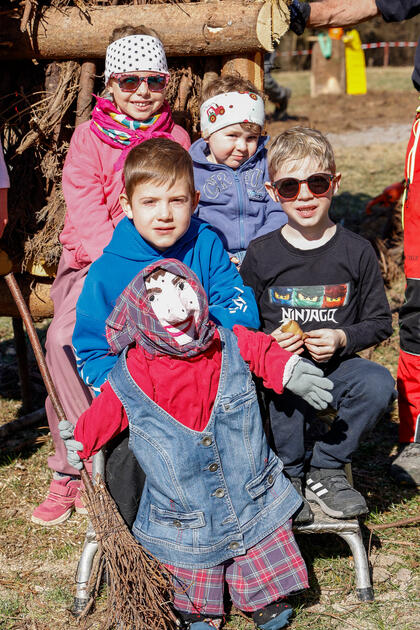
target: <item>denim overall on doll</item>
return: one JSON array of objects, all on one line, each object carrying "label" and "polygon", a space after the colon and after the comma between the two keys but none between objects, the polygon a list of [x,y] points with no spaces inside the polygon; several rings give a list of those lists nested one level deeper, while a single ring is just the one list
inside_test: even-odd
[{"label": "denim overall on doll", "polygon": [[290,483],[282,474],[283,464],[270,449],[264,435],[255,387],[248,367],[241,357],[235,336],[231,331],[219,327],[222,347],[222,362],[218,392],[208,425],[203,432],[197,432],[181,424],[145,395],[130,376],[126,363],[126,349],[110,373],[109,382],[127,412],[130,434],[129,445],[145,472],[147,477],[133,531],[135,538],[162,562],[185,568],[202,568],[214,566],[230,558],[243,554],[292,516],[302,501]]}]

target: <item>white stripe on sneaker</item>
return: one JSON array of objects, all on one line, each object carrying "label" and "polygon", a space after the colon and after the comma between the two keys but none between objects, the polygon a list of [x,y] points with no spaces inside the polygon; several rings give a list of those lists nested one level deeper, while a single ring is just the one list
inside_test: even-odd
[{"label": "white stripe on sneaker", "polygon": [[[323,484],[319,482],[317,483],[316,483],[312,486],[311,487],[312,490],[315,491],[318,489],[324,487],[321,485]],[[313,483],[311,479],[307,480],[311,483]]]},{"label": "white stripe on sneaker", "polygon": [[323,496],[324,494],[328,493],[328,489],[321,483],[323,482],[314,482],[310,477],[307,481],[307,485],[313,493],[314,493],[319,497]]}]

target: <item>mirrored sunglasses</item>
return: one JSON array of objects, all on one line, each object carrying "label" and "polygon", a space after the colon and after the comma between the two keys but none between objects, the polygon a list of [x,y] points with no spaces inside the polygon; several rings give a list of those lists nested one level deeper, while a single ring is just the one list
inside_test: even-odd
[{"label": "mirrored sunglasses", "polygon": [[124,92],[135,92],[143,81],[145,81],[149,90],[153,92],[162,92],[165,88],[168,82],[169,77],[166,75],[151,75],[146,77],[142,77],[135,75],[112,75],[117,80],[119,88]]},{"label": "mirrored sunglasses", "polygon": [[325,195],[330,189],[335,176],[331,174],[318,173],[312,175],[306,179],[301,180],[294,178],[283,178],[276,181],[272,182],[272,186],[276,189],[280,198],[290,201],[296,199],[299,195],[302,183],[306,183],[311,193],[317,197]]}]

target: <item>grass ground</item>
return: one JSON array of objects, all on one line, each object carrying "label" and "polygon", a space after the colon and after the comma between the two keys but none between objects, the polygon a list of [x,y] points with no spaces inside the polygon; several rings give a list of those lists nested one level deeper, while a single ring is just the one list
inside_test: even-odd
[{"label": "grass ground", "polygon": [[[360,603],[355,596],[353,562],[347,546],[338,536],[327,534],[298,537],[309,571],[311,589],[294,600],[296,615],[292,627],[296,630],[312,629],[319,630],[417,630],[420,626],[418,590],[419,561],[418,552],[419,528],[415,526],[374,529],[378,526],[419,515],[419,499],[415,491],[397,486],[388,475],[389,464],[398,451],[397,412],[395,407],[388,417],[381,420],[374,434],[367,437],[356,454],[353,468],[355,485],[367,498],[370,511],[362,528],[373,571],[375,603]],[[31,511],[45,496],[51,478],[45,462],[52,449],[52,443],[46,427],[16,435],[14,441],[0,445],[0,630],[72,630],[80,627],[69,612],[74,593],[74,576],[84,540],[87,518],[75,514],[63,525],[49,529],[33,525],[30,520]],[[405,144],[392,145],[337,149],[337,163],[343,175],[341,191],[334,204],[334,217],[357,231],[363,217],[366,202],[386,185],[402,178]],[[9,319],[0,317],[0,425],[12,420],[22,414],[11,323]],[[403,279],[400,274],[389,289],[388,293],[395,320],[395,333],[389,341],[369,353],[370,358],[388,367],[395,377],[398,353],[397,312],[402,301]],[[105,591],[98,601],[96,610],[87,620],[86,627],[95,630],[104,629]],[[403,76],[390,70],[379,74],[385,86],[408,86],[409,72],[404,69]],[[226,627],[230,630],[251,630],[251,624],[231,610]],[[37,370],[32,366],[34,408],[41,406],[44,394]],[[48,322],[36,325],[43,339]],[[292,78],[297,86],[302,79],[301,75]],[[22,447],[15,444],[31,442],[31,446]]]},{"label": "grass ground", "polygon": [[[411,89],[411,78],[412,68],[408,67],[387,67],[389,68],[378,67],[366,68],[367,86],[368,92],[381,92],[383,91],[396,92],[406,91]],[[275,71],[273,74],[280,83],[292,89],[292,92],[295,97],[305,97],[310,95],[310,71],[293,72]]]}]

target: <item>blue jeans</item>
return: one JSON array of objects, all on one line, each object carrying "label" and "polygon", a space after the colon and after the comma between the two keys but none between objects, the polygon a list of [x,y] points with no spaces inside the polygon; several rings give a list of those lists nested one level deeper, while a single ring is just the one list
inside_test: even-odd
[{"label": "blue jeans", "polygon": [[[338,411],[331,428],[315,443],[310,463],[312,467],[332,469],[343,467],[345,463],[351,462],[352,455],[357,448],[362,434],[372,429],[396,396],[393,379],[389,371],[381,365],[354,355],[343,360],[331,362],[325,366],[318,364],[334,385],[332,407]],[[314,410],[301,399],[285,389],[284,395],[268,394],[268,400],[271,428],[277,454],[284,463],[285,472],[292,477],[300,477],[304,475],[305,452],[304,440],[306,423],[314,417]]]}]

